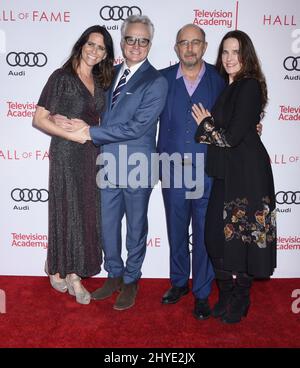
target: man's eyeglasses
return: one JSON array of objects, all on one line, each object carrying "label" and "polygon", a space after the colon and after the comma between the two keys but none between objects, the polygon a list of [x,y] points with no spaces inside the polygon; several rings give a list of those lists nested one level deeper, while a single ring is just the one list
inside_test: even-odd
[{"label": "man's eyeglasses", "polygon": [[124,37],[126,43],[131,46],[135,45],[137,42],[140,47],[147,47],[149,45],[150,41],[149,39],[143,38],[136,38],[129,36],[125,36],[127,37]]},{"label": "man's eyeglasses", "polygon": [[177,45],[180,47],[184,48],[188,48],[191,43],[192,48],[193,47],[200,47],[201,44],[205,42],[205,41],[198,39],[194,39],[190,41],[186,40],[182,40],[177,42]]}]

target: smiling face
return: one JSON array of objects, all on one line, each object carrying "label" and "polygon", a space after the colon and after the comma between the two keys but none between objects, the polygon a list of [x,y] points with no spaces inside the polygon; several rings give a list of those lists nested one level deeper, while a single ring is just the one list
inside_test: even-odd
[{"label": "smiling face", "polygon": [[87,41],[82,48],[81,57],[81,62],[85,64],[86,66],[91,67],[92,67],[102,61],[106,56],[106,49],[105,47],[103,35],[99,33],[91,33]]},{"label": "smiling face", "polygon": [[[151,39],[149,30],[148,26],[142,23],[131,23],[126,27],[124,39],[123,38],[121,42],[121,46],[123,53],[123,55],[126,61],[127,66],[130,67],[135,65],[147,58],[151,45],[150,39]],[[140,43],[136,40],[134,44],[130,45],[126,43],[125,38],[136,39],[144,39]],[[143,44],[144,40],[149,40],[148,46],[140,46],[140,44]]]},{"label": "smiling face", "polygon": [[235,38],[229,38],[224,41],[223,45],[222,56],[222,64],[225,70],[229,77],[229,83],[232,83],[237,73],[241,70],[242,66],[242,64],[240,60],[240,49],[238,40]]}]

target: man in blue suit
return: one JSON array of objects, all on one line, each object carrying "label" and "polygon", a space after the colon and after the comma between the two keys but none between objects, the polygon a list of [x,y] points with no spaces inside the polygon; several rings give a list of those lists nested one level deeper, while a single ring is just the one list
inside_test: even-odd
[{"label": "man in blue suit", "polygon": [[[101,152],[104,157],[113,157],[116,164],[116,172],[111,173],[108,169],[103,178],[108,185],[101,189],[102,233],[104,257],[104,268],[108,273],[108,277],[103,286],[92,293],[92,299],[101,300],[109,297],[116,291],[121,290],[114,305],[114,309],[119,310],[127,309],[134,305],[137,291],[137,283],[141,275],[141,269],[146,251],[146,244],[148,229],[147,215],[148,205],[153,183],[151,179],[151,154],[156,152],[156,132],[158,118],[165,104],[167,92],[167,83],[165,79],[149,62],[147,58],[150,49],[154,31],[153,24],[147,16],[130,16],[123,23],[121,29],[121,46],[125,61],[115,69],[115,80],[107,97],[107,110],[102,119],[101,126],[97,127],[84,128],[77,131],[79,141],[91,140],[97,145],[101,145]],[[145,168],[146,173],[146,182],[140,187],[134,187],[128,180],[130,169],[125,156],[138,153],[143,155],[148,163]],[[122,243],[121,234],[121,220],[126,213],[127,230],[126,241],[126,247],[128,255],[124,266],[121,256]],[[140,174],[145,178],[145,173]]]},{"label": "man in blue suit", "polygon": [[[163,187],[162,191],[166,215],[168,236],[170,248],[170,275],[171,287],[162,298],[162,304],[173,304],[179,301],[181,297],[189,292],[190,261],[189,242],[189,227],[192,220],[193,245],[192,254],[192,275],[193,283],[192,290],[195,297],[194,316],[198,319],[207,319],[211,313],[208,300],[214,275],[211,263],[207,254],[204,241],[204,234],[205,216],[211,189],[211,179],[204,174],[203,167],[197,166],[196,155],[202,153],[205,159],[206,145],[195,142],[194,136],[198,126],[191,115],[192,105],[201,102],[204,107],[210,111],[225,85],[224,81],[218,74],[214,67],[202,60],[207,47],[204,31],[196,25],[188,24],[181,28],[177,33],[175,49],[180,62],[160,71],[168,81],[168,95],[166,104],[160,116],[160,126],[158,144],[158,153],[172,154],[177,152],[181,154],[181,161],[178,167],[178,162],[170,163],[170,188]],[[186,187],[178,188],[174,185],[174,177],[180,170],[184,172],[188,167],[196,178],[196,170],[201,170],[204,177],[204,194],[199,198],[187,198],[187,193],[194,190]],[[162,185],[169,173],[162,170]]]}]

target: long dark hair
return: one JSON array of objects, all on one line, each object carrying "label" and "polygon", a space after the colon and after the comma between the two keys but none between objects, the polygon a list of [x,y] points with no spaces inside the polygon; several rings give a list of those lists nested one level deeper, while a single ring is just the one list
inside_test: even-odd
[{"label": "long dark hair", "polygon": [[265,77],[261,69],[260,63],[258,58],[253,44],[249,36],[244,32],[239,30],[235,30],[227,33],[223,38],[221,42],[218,50],[218,54],[216,62],[216,67],[219,72],[223,77],[228,78],[228,76],[223,66],[222,61],[222,57],[223,47],[224,41],[230,38],[234,38],[238,40],[239,44],[239,60],[241,64],[241,70],[235,75],[234,80],[239,80],[243,78],[254,78],[258,80],[261,86],[262,96],[262,108],[263,110],[268,100],[267,87]]},{"label": "long dark hair", "polygon": [[114,55],[113,43],[112,38],[109,32],[103,27],[98,25],[94,25],[85,30],[80,37],[76,42],[73,47],[70,55],[68,59],[61,68],[69,70],[76,74],[76,71],[79,65],[81,56],[82,49],[88,40],[91,33],[98,33],[102,35],[104,40],[104,44],[106,49],[106,58],[99,63],[93,67],[93,73],[97,78],[101,86],[105,89],[109,88],[113,78],[114,73],[113,69]]}]

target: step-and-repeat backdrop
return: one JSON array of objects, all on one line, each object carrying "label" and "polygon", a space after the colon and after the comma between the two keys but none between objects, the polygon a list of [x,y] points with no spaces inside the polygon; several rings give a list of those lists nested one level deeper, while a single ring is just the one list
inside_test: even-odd
[{"label": "step-and-repeat backdrop", "polygon": [[[214,64],[219,43],[223,35],[230,30],[240,29],[248,33],[254,42],[267,79],[270,99],[263,125],[262,139],[269,153],[275,178],[278,221],[278,266],[274,277],[300,277],[300,144],[300,0],[252,0],[190,0],[180,1],[112,0],[108,1],[90,0],[84,1],[62,0],[2,0],[0,6],[0,169],[1,176],[0,206],[0,275],[43,275],[43,266],[47,250],[48,150],[50,138],[32,127],[32,117],[42,88],[52,71],[61,66],[68,56],[72,46],[84,29],[95,24],[103,25],[110,31],[115,43],[115,64],[122,62],[120,47],[120,27],[123,19],[132,14],[147,14],[155,24],[155,35],[149,57],[155,67],[162,68],[177,62],[174,46],[176,32],[185,23],[194,23],[204,28],[207,34],[208,47],[205,57],[206,61]],[[160,186],[153,190],[149,210],[149,233],[146,259],[143,268],[143,277],[168,277],[169,267],[169,251]],[[107,276],[103,270],[99,276]]]}]

